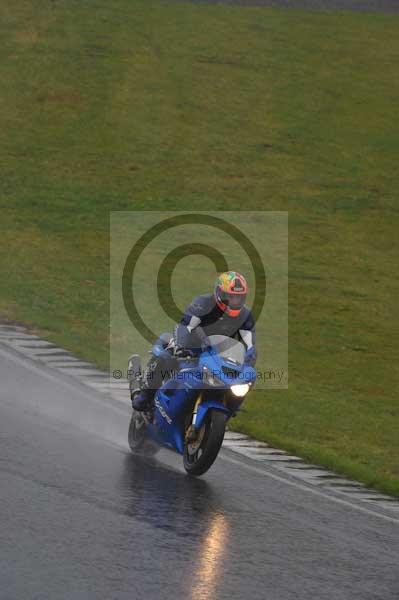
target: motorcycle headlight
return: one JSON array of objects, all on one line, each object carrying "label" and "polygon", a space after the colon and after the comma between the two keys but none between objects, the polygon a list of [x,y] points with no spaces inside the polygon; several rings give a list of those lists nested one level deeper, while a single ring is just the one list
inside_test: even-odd
[{"label": "motorcycle headlight", "polygon": [[249,384],[236,384],[238,385],[234,385],[230,388],[233,394],[237,397],[241,397],[245,396],[248,392],[250,388]]}]

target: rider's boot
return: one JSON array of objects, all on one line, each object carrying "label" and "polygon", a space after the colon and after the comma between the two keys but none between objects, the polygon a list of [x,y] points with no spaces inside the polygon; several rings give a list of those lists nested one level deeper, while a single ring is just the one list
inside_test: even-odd
[{"label": "rider's boot", "polygon": [[158,364],[158,360],[153,356],[148,364],[144,375],[141,380],[140,387],[132,386],[131,391],[132,408],[138,411],[151,411],[154,406],[154,398],[157,387],[155,384],[155,377]]},{"label": "rider's boot", "polygon": [[154,400],[155,390],[145,387],[140,390],[135,390],[131,393],[132,407],[134,409],[137,411],[151,411],[154,405]]}]

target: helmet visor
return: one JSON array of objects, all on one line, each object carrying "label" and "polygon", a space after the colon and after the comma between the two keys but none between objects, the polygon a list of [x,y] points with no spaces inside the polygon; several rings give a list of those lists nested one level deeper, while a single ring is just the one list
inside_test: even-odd
[{"label": "helmet visor", "polygon": [[227,306],[232,309],[237,310],[241,309],[244,305],[246,300],[246,293],[238,293],[220,292],[220,300]]}]

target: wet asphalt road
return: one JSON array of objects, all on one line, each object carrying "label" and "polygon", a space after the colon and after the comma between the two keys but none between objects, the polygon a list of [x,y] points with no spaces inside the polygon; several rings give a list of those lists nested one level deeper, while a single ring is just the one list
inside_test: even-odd
[{"label": "wet asphalt road", "polygon": [[251,7],[249,6],[300,9],[327,11],[347,11],[370,12],[393,14],[399,14],[399,0],[180,0],[183,2],[189,1],[196,4],[222,4],[245,7]]},{"label": "wet asphalt road", "polygon": [[221,598],[276,600],[397,600],[399,587],[399,523],[379,518],[290,485],[263,475],[263,467],[252,470],[250,462],[224,450],[209,474],[195,481],[184,475],[179,456],[163,450],[157,459],[136,459],[128,452],[125,440],[129,409],[122,404],[108,403],[68,378],[34,366],[0,347],[0,600],[33,599],[157,599],[170,598],[200,600]]}]

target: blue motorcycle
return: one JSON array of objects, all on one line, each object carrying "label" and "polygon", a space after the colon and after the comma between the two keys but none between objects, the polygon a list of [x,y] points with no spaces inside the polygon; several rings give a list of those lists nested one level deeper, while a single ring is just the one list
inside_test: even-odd
[{"label": "blue motorcycle", "polygon": [[[256,370],[245,363],[245,346],[239,341],[223,335],[214,335],[207,338],[207,345],[198,352],[187,350],[184,356],[173,357],[175,368],[163,374],[163,383],[154,396],[154,408],[149,412],[140,412],[133,410],[129,428],[128,439],[129,445],[133,453],[150,452],[156,450],[159,445],[168,447],[183,455],[183,462],[186,472],[193,476],[200,476],[209,469],[215,460],[222,444],[228,420],[238,412],[244,399],[256,380]],[[165,360],[165,364],[169,363],[175,347],[173,336],[163,334],[160,339],[170,340],[164,343],[158,341],[153,347],[152,351],[154,355]],[[140,383],[141,374],[140,357],[134,354],[129,361],[130,382]]]}]

